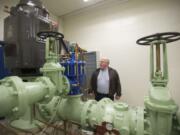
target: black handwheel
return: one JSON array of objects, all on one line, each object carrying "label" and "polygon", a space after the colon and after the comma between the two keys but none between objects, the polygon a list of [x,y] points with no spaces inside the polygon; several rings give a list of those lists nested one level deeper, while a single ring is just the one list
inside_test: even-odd
[{"label": "black handwheel", "polygon": [[178,32],[167,32],[163,33],[159,33],[144,37],[137,40],[136,43],[140,45],[150,45],[153,41],[162,40],[166,42],[167,43],[173,42],[179,40],[180,40],[180,33]]},{"label": "black handwheel", "polygon": [[58,40],[65,38],[63,37],[65,36],[61,33],[52,31],[40,31],[42,32],[38,32],[37,35],[38,37],[44,40],[45,39],[49,37],[53,37]]}]

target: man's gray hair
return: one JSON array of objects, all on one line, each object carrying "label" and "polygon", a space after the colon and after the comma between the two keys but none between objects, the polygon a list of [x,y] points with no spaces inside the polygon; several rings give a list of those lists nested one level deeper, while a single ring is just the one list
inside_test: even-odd
[{"label": "man's gray hair", "polygon": [[103,62],[107,62],[109,65],[110,61],[108,58],[104,57],[103,56],[100,60],[100,63],[102,61]]}]

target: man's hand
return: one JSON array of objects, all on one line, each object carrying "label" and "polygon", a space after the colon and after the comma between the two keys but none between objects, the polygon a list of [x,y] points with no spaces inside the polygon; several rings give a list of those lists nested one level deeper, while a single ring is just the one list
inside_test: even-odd
[{"label": "man's hand", "polygon": [[116,95],[115,98],[116,100],[120,100],[121,97]]}]

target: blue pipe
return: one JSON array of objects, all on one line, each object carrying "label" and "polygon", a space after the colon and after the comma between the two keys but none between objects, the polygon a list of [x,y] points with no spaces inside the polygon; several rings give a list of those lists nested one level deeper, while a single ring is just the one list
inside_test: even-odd
[{"label": "blue pipe", "polygon": [[5,68],[4,59],[4,49],[1,45],[0,43],[0,79],[1,79],[9,75],[9,73],[7,69]]}]

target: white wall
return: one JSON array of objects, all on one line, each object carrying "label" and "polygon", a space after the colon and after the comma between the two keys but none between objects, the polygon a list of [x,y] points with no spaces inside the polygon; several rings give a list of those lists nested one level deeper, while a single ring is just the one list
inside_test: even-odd
[{"label": "white wall", "polygon": [[[100,51],[102,56],[106,56],[110,58],[111,62],[110,65],[118,71],[121,79],[122,87],[122,94],[123,92],[122,100],[132,105],[143,105],[143,97],[147,94],[150,87],[149,78],[149,47],[137,46],[136,41],[138,38],[159,32],[174,31],[180,31],[180,0],[130,0],[127,2],[118,2],[105,5],[100,7],[87,10],[83,12],[75,13],[63,17],[64,25],[63,29],[66,39],[73,41],[78,42],[81,47],[85,48],[90,51],[92,50],[96,50]],[[169,87],[173,96],[176,101],[180,106],[180,41],[172,43],[168,46],[169,70],[170,74],[170,78]]]},{"label": "white wall", "polygon": [[[20,0],[0,0],[0,40],[3,40],[4,26],[4,18],[6,18],[9,14],[4,12],[3,9],[4,11],[4,7],[6,4],[9,8],[16,5]],[[51,13],[50,14],[50,19],[52,19],[54,21],[58,22],[59,20],[59,18]]]},{"label": "white wall", "polygon": [[64,23],[63,18],[59,18],[58,21],[59,26],[58,27],[58,32],[63,33],[64,31]]}]

